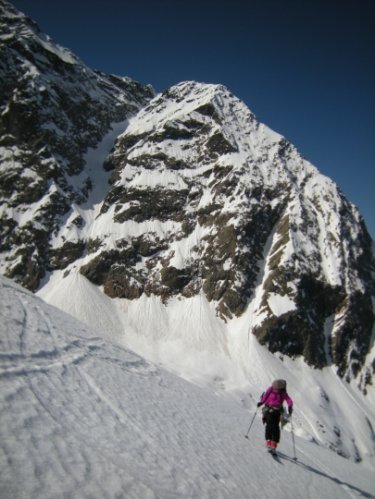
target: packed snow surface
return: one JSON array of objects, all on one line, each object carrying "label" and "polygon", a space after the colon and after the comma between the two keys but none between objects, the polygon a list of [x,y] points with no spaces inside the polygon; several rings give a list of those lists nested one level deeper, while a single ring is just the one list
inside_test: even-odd
[{"label": "packed snow surface", "polygon": [[0,382],[1,386],[0,465],[1,498],[26,498],[216,498],[338,498],[375,497],[375,484],[370,463],[357,464],[293,433],[290,422],[283,431],[277,459],[268,455],[263,448],[263,427],[258,413],[250,429],[255,406],[251,398],[239,400],[221,390],[188,382],[130,351],[103,338],[81,323],[4,278],[0,278],[1,348]]}]

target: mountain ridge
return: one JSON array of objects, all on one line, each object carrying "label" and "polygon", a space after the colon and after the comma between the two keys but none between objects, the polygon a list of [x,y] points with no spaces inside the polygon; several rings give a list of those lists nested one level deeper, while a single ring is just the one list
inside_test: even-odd
[{"label": "mountain ridge", "polygon": [[[47,36],[42,34],[34,22],[19,12],[6,1],[0,3],[1,39],[1,85],[3,90],[0,103],[2,113],[0,122],[2,157],[11,161],[11,167],[2,172],[1,180],[2,196],[9,208],[10,216],[3,212],[1,231],[2,242],[1,251],[8,251],[13,244],[18,246],[18,264],[6,272],[30,289],[35,290],[54,256],[48,252],[48,241],[59,225],[59,218],[64,216],[70,209],[72,202],[83,203],[92,187],[89,177],[84,178],[76,189],[70,179],[84,170],[83,156],[88,147],[95,146],[107,132],[114,121],[124,121],[154,94],[151,87],[143,86],[128,78],[122,78],[93,71],[68,50],[56,44]],[[33,205],[33,222],[27,219],[21,228],[12,215],[12,210],[18,212],[16,217],[20,218]]]}]

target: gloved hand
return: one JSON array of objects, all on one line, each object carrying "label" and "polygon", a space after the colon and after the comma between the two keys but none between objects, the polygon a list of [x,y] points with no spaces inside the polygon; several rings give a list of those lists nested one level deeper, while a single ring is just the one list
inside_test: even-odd
[{"label": "gloved hand", "polygon": [[288,410],[290,416],[291,416],[293,411],[293,407],[291,405]]},{"label": "gloved hand", "polygon": [[258,402],[257,405],[258,409],[262,404],[262,402]]}]

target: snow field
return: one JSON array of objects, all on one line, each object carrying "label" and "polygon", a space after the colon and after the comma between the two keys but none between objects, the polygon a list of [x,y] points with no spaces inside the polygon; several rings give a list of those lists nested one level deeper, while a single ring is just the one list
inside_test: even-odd
[{"label": "snow field", "polygon": [[354,460],[359,459],[372,460],[375,453],[371,435],[375,424],[372,408],[374,403],[372,390],[366,398],[357,389],[354,382],[349,386],[337,376],[334,369],[330,367],[320,370],[311,369],[302,359],[292,360],[286,357],[274,355],[260,345],[251,332],[252,312],[251,308],[241,316],[225,323],[216,316],[215,304],[209,303],[202,294],[189,299],[178,297],[171,299],[167,305],[162,304],[159,297],[142,295],[138,300],[111,300],[79,273],[72,271],[63,279],[63,272],[55,273],[38,293],[43,299],[83,321],[106,338],[137,353],[148,360],[162,365],[172,372],[203,387],[209,387],[216,392],[230,394],[238,403],[246,399],[249,408],[253,408],[261,393],[276,378],[287,379],[289,392],[295,402],[295,431],[301,437],[335,449]]},{"label": "snow field", "polygon": [[2,278],[1,283],[1,333],[0,478],[3,498],[120,498],[258,498],[374,497],[375,490],[370,469],[339,457],[328,450],[296,437],[298,462],[292,461],[294,451],[290,434],[283,432],[278,462],[266,454],[263,448],[263,429],[258,416],[246,440],[244,436],[253,413],[225,394],[215,395],[210,388],[197,386],[169,373],[162,368],[119,346],[100,338],[80,323]]}]

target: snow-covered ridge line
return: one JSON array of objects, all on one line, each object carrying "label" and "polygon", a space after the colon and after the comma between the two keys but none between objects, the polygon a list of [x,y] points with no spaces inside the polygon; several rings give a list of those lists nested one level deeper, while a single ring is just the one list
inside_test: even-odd
[{"label": "snow-covered ridge line", "polygon": [[[51,37],[41,32],[37,24],[23,13],[15,9],[9,2],[1,0],[0,4],[3,29],[0,35],[0,39],[9,43],[10,40],[15,39],[24,39],[26,43],[24,48],[28,48],[26,40],[31,37],[37,40],[42,47],[63,60],[65,63],[72,64],[83,64],[77,56],[67,48],[63,47],[52,40]],[[15,32],[9,29],[8,25],[13,25],[17,22],[18,28]]]}]

